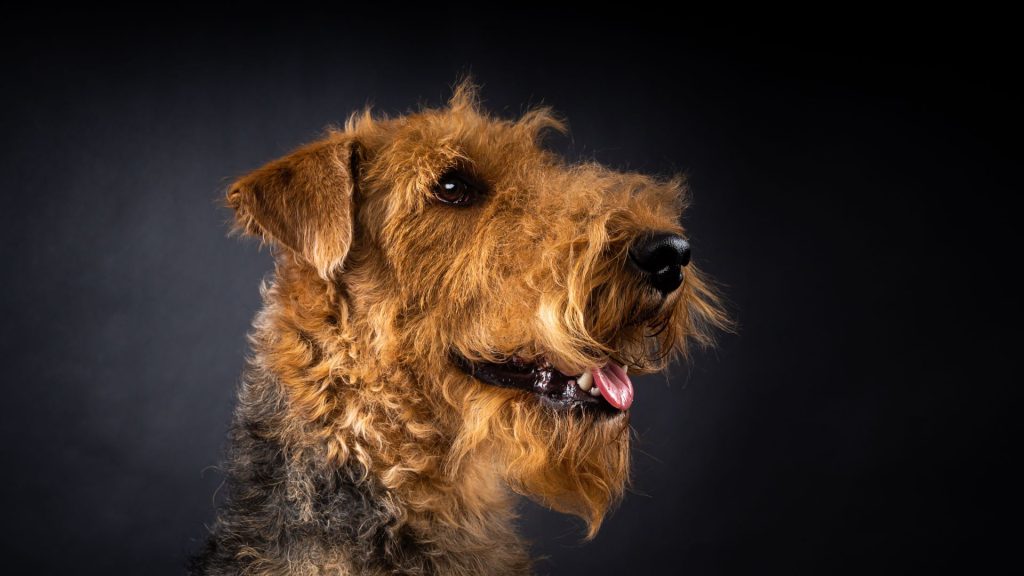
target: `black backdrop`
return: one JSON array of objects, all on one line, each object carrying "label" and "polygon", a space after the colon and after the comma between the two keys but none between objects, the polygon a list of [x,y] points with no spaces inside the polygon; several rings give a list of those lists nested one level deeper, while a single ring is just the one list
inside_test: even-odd
[{"label": "black backdrop", "polygon": [[46,19],[4,23],[0,183],[3,392],[1,407],[3,555],[23,559],[38,573],[175,574],[203,536],[221,476],[216,469],[245,352],[244,334],[258,305],[257,287],[271,262],[253,243],[226,238],[228,214],[218,205],[225,182],[307,140],[368,102],[388,114],[443,101],[459,73],[473,72],[489,109],[509,116],[542,101],[567,115],[573,134],[557,143],[566,153],[623,168],[689,175],[695,202],[687,218],[698,262],[724,285],[741,330],[669,377],[640,381],[633,419],[639,438],[634,489],[592,544],[579,545],[579,523],[524,504],[523,523],[545,574],[650,574],[673,570],[692,574],[882,572],[959,564],[980,568],[1009,552],[1013,533],[997,523],[1015,517],[1018,498],[1003,490],[1014,483],[997,465],[1020,454],[1009,428],[1013,356],[999,326],[1014,326],[1020,313],[1016,286],[1000,279],[1015,265],[1012,154],[1002,143],[1019,133],[1019,97],[1008,90],[1015,75],[1009,32],[980,18],[832,19],[819,15],[813,29],[767,21],[728,27],[649,14],[643,22],[620,16],[590,23],[569,12],[536,18],[526,11],[472,23],[456,20],[392,22],[397,15],[378,7],[373,13],[318,17],[300,26],[281,22],[166,25],[167,13],[130,29],[110,30],[82,21],[68,33]]}]

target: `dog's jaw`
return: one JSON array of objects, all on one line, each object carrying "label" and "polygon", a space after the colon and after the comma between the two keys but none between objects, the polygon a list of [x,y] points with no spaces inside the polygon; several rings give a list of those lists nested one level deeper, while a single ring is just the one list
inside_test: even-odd
[{"label": "dog's jaw", "polygon": [[452,362],[462,371],[487,385],[522,390],[536,395],[542,403],[561,410],[579,410],[590,411],[607,416],[616,416],[628,410],[633,401],[633,386],[627,374],[627,369],[610,359],[603,367],[595,367],[577,375],[565,374],[546,360],[526,361],[516,357],[505,363],[474,362],[457,353],[451,353]]}]

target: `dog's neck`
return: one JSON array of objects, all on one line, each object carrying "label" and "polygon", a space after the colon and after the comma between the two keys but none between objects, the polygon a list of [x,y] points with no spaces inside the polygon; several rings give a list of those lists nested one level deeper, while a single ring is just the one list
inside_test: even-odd
[{"label": "dog's neck", "polygon": [[[280,431],[275,438],[260,438],[278,445],[280,472],[291,496],[303,501],[289,503],[304,514],[280,530],[304,533],[324,529],[324,522],[357,524],[332,536],[351,542],[340,554],[352,559],[390,557],[393,565],[363,567],[405,573],[486,574],[519,574],[529,572],[528,556],[513,527],[515,499],[505,485],[495,464],[481,455],[461,459],[455,472],[447,460],[457,423],[447,422],[433,410],[431,402],[415,391],[421,388],[409,372],[381,357],[363,310],[355,309],[343,284],[325,281],[301,265],[279,265],[275,279],[264,291],[264,304],[251,339],[254,351],[239,409],[236,436],[252,429]],[[288,426],[260,426],[270,420],[292,423]]]}]

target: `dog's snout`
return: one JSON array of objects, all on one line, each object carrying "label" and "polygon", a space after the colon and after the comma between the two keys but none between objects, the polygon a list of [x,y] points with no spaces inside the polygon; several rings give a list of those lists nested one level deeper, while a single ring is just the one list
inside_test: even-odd
[{"label": "dog's snout", "polygon": [[680,235],[666,232],[644,234],[633,242],[629,250],[629,257],[634,266],[643,273],[647,281],[663,294],[667,295],[679,288],[683,279],[683,269],[690,261],[690,243]]}]

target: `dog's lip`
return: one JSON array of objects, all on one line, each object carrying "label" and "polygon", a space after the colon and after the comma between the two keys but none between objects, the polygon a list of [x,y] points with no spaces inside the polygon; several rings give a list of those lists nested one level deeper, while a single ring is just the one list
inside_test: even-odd
[{"label": "dog's lip", "polygon": [[611,403],[602,395],[595,395],[583,390],[577,385],[577,380],[583,375],[570,375],[563,372],[544,359],[529,361],[515,356],[507,362],[495,363],[469,360],[457,352],[452,352],[451,357],[453,362],[459,369],[485,384],[526,391],[534,394],[544,403],[560,409],[580,408],[586,410],[594,410],[607,414],[618,414],[624,412]]}]

